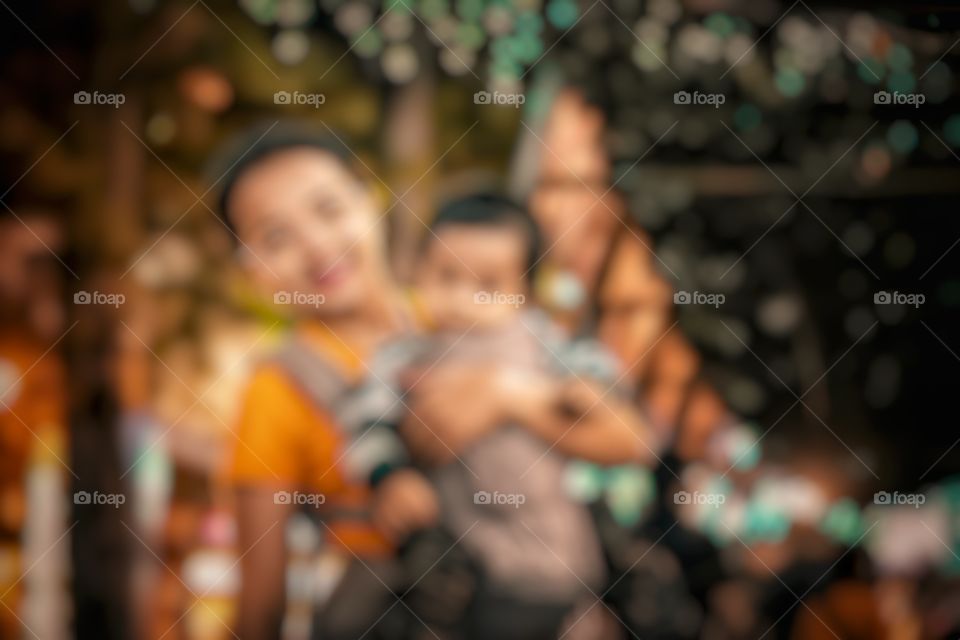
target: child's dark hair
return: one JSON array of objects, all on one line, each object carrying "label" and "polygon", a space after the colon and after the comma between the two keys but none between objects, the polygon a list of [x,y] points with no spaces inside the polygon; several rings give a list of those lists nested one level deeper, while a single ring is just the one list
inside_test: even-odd
[{"label": "child's dark hair", "polygon": [[540,259],[543,241],[539,228],[527,209],[516,202],[500,194],[487,192],[468,195],[451,200],[442,205],[429,226],[431,233],[424,234],[423,244],[433,241],[435,234],[445,226],[460,225],[476,226],[513,227],[525,236],[526,250],[525,264],[527,277],[531,278]]},{"label": "child's dark hair", "polygon": [[220,186],[217,202],[217,212],[229,228],[233,229],[229,216],[230,199],[237,182],[250,170],[273,155],[290,150],[306,148],[328,153],[344,165],[352,174],[361,179],[354,157],[348,146],[333,134],[326,134],[296,123],[274,124],[254,127],[233,139],[215,154],[210,168],[211,180]]}]

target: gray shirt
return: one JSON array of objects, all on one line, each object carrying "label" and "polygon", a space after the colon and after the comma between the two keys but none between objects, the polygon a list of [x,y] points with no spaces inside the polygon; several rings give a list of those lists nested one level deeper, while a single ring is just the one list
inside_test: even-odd
[{"label": "gray shirt", "polygon": [[[587,588],[595,589],[604,577],[601,551],[587,508],[573,499],[564,488],[567,459],[552,446],[519,426],[506,424],[475,443],[450,464],[426,471],[440,497],[443,525],[477,560],[494,586],[505,593],[541,600],[568,601]],[[371,376],[355,389],[340,418],[352,438],[342,459],[349,473],[364,480],[379,468],[408,464],[408,454],[396,428],[409,411],[399,380],[410,366],[429,367],[441,361],[445,363],[500,363],[517,371],[590,380],[609,387],[619,370],[616,360],[592,340],[569,341],[541,312],[524,311],[511,324],[492,330],[476,330],[461,334],[441,332],[400,339],[382,349],[370,362]]]}]

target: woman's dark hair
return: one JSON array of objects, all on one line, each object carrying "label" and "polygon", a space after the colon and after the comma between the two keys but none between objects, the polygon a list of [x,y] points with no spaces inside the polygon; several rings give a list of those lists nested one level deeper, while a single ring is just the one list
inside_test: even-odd
[{"label": "woman's dark hair", "polygon": [[543,241],[539,228],[527,209],[516,202],[502,195],[494,193],[478,193],[456,198],[443,204],[429,226],[431,233],[425,234],[423,240],[424,244],[434,239],[433,235],[445,226],[462,225],[481,227],[512,227],[524,235],[526,246],[526,277],[532,279],[535,268],[540,259]]},{"label": "woman's dark hair", "polygon": [[285,151],[304,148],[317,150],[331,155],[344,165],[352,174],[361,180],[361,175],[357,168],[353,152],[336,134],[319,132],[305,125],[286,123],[273,123],[265,126],[255,126],[235,137],[215,153],[208,172],[211,177],[210,182],[220,187],[217,203],[217,211],[229,228],[234,229],[228,216],[231,195],[237,183],[247,172],[268,158]]}]

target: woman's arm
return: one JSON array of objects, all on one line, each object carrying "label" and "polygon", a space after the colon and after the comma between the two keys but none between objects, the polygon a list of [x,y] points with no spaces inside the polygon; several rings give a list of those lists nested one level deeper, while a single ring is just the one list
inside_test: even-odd
[{"label": "woman's arm", "polygon": [[520,424],[566,455],[605,464],[647,462],[654,457],[653,435],[638,411],[627,402],[605,394],[598,385],[576,379],[558,380],[549,376],[491,366],[446,365],[438,367],[416,385],[410,404],[411,412],[403,424],[403,434],[414,455],[436,464],[449,462],[472,443],[503,424]]},{"label": "woman's arm", "polygon": [[275,638],[280,638],[282,620],[284,616],[286,557],[284,533],[286,522],[292,511],[292,505],[288,502],[277,504],[272,489],[264,487],[242,487],[237,490],[238,551],[242,576],[236,631],[241,640]]},{"label": "woman's arm", "polygon": [[285,575],[287,560],[284,534],[287,521],[294,511],[290,501],[273,499],[276,491],[304,485],[301,468],[323,468],[321,450],[328,445],[328,426],[320,421],[278,368],[266,367],[256,371],[245,393],[236,431],[238,441],[230,463],[230,478],[235,489],[238,539],[237,548],[241,573],[241,589],[237,614],[238,635],[241,640],[278,638],[285,607]]},{"label": "woman's arm", "polygon": [[517,397],[508,403],[513,421],[522,425],[564,454],[601,464],[650,463],[655,456],[654,434],[640,414],[631,404],[608,393],[595,383],[575,378],[561,381],[547,380],[536,383],[543,388],[516,388]]}]

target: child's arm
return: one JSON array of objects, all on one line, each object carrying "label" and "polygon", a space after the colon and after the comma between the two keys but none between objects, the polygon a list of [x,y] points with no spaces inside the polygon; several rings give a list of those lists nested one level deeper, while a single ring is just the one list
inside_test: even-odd
[{"label": "child's arm", "polygon": [[439,503],[435,490],[421,473],[411,468],[395,470],[387,476],[377,485],[373,506],[373,522],[392,541],[400,543],[414,531],[432,526],[439,520]]}]

